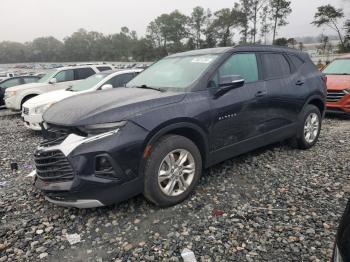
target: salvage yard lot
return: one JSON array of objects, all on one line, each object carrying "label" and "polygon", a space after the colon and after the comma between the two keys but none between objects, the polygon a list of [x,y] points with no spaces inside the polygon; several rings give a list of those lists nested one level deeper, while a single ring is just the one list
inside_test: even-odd
[{"label": "salvage yard lot", "polygon": [[[194,251],[197,261],[327,261],[331,256],[337,225],[350,193],[349,175],[350,171],[350,121],[342,118],[326,118],[319,143],[309,151],[296,150],[283,143],[273,145],[227,161],[205,171],[200,183],[190,199],[174,207],[163,209],[155,207],[140,196],[114,206],[85,210],[58,207],[46,201],[25,176],[33,170],[33,159],[32,154],[40,140],[40,135],[24,128],[20,116],[11,114],[8,110],[2,109],[0,115],[0,261],[34,261],[40,259],[54,261],[182,261],[180,253],[186,247]],[[68,242],[66,234],[80,234],[81,242],[72,245]],[[19,167],[18,172],[11,172],[10,162],[17,162]]]}]

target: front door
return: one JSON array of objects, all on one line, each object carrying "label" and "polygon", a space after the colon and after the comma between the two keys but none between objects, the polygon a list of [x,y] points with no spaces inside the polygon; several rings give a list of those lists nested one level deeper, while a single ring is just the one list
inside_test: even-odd
[{"label": "front door", "polygon": [[233,55],[225,61],[215,74],[209,84],[212,94],[219,86],[219,80],[221,76],[236,75],[240,75],[245,81],[244,86],[230,91],[220,97],[211,99],[212,116],[211,139],[211,152],[217,151],[259,135],[257,128],[261,122],[265,122],[268,116],[265,114],[267,89],[264,81],[260,81],[257,58],[254,53],[239,53]]}]

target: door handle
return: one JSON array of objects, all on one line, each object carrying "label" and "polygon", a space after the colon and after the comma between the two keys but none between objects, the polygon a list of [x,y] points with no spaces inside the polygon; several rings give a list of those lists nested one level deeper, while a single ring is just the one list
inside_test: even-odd
[{"label": "door handle", "polygon": [[304,84],[304,81],[300,80],[299,79],[296,83],[296,85],[300,86]]},{"label": "door handle", "polygon": [[267,93],[267,91],[258,91],[255,95],[255,97],[262,97],[266,95]]}]

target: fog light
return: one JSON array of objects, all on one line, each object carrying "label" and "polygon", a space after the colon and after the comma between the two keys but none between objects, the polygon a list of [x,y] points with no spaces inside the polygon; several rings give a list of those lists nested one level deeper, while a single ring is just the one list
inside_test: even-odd
[{"label": "fog light", "polygon": [[109,160],[106,156],[100,156],[96,157],[96,171],[100,172],[103,171],[110,171],[112,170],[112,166]]}]

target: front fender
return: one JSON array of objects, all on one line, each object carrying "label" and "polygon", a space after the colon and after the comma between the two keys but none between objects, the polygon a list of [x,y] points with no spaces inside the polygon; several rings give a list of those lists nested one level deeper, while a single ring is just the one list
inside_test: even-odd
[{"label": "front fender", "polygon": [[39,92],[36,90],[34,91],[32,90],[28,91],[25,91],[18,95],[17,99],[16,100],[16,106],[18,106],[19,111],[21,106],[23,99],[24,99],[29,96],[36,96],[41,94],[43,92]]},{"label": "front fender", "polygon": [[[192,119],[180,118],[178,119],[173,119],[170,121],[165,122],[159,125],[149,132],[144,142],[143,148],[145,149],[149,146],[151,146],[164,135],[172,133],[180,134],[187,137],[191,139],[191,136],[195,135],[196,141],[194,141],[197,145],[202,154],[203,158],[203,163],[205,167],[208,159],[209,152],[208,131],[204,128],[198,123],[197,123]],[[200,145],[197,144],[200,143]]]}]

